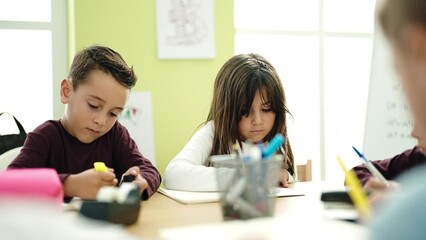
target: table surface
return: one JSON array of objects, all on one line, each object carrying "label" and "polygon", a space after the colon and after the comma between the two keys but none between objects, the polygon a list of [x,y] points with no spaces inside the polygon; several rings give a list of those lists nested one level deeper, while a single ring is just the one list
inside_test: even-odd
[{"label": "table surface", "polygon": [[[219,223],[223,221],[219,202],[214,203],[192,204],[182,204],[157,192],[148,200],[143,202],[138,222],[126,228],[129,233],[142,237],[153,239],[159,237],[160,229],[185,226],[196,224]],[[286,214],[296,214],[299,216],[307,216],[309,217],[321,215],[323,211],[323,205],[320,199],[320,194],[322,190],[329,189],[343,189],[344,186],[332,185],[322,182],[300,182],[290,186],[304,192],[305,196],[281,197],[276,199],[276,203],[275,216]]]}]

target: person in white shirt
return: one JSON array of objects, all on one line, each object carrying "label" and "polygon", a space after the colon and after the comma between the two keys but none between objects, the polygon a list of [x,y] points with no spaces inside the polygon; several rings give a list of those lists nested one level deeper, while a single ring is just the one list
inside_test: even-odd
[{"label": "person in white shirt", "polygon": [[164,175],[164,183],[166,188],[175,190],[196,191],[217,191],[216,170],[211,165],[209,157],[213,155],[230,154],[232,150],[232,146],[236,144],[244,150],[244,141],[249,140],[255,143],[267,143],[278,133],[282,134],[286,140],[280,151],[284,156],[280,178],[281,186],[286,187],[293,181],[295,174],[294,160],[287,134],[286,117],[290,113],[286,105],[285,96],[281,81],[274,67],[264,58],[257,54],[241,54],[233,57],[226,62],[220,70],[215,80],[213,98],[209,114],[205,123],[192,137],[174,159],[169,162]]}]

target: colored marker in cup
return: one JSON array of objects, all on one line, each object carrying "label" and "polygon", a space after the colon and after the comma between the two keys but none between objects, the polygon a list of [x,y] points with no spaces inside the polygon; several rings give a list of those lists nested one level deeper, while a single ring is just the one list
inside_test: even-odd
[{"label": "colored marker in cup", "polygon": [[270,142],[267,147],[263,150],[262,155],[262,157],[265,161],[265,159],[269,159],[271,156],[275,154],[285,141],[285,139],[283,135],[282,134],[278,134],[274,136],[274,137]]}]

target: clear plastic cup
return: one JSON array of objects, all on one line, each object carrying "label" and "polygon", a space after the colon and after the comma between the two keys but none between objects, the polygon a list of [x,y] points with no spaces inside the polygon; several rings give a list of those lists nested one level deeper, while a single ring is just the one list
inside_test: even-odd
[{"label": "clear plastic cup", "polygon": [[218,157],[212,156],[211,161],[213,166],[216,167],[217,184],[220,191],[220,200],[224,220],[245,219],[272,216],[275,209],[275,198],[274,193],[278,184],[279,178],[279,174],[282,163],[282,155],[276,155],[267,160],[261,160],[249,163],[244,163],[242,159],[229,155],[229,157]]}]

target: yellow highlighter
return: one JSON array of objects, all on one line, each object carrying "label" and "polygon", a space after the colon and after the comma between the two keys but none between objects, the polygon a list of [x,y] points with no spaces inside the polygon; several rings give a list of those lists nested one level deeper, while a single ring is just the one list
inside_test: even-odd
[{"label": "yellow highlighter", "polygon": [[356,208],[364,219],[367,220],[369,219],[371,215],[371,211],[367,196],[358,178],[353,170],[348,171],[345,166],[342,160],[338,155],[337,159],[342,169],[346,176],[346,180],[348,185],[349,185],[350,189],[348,193]]},{"label": "yellow highlighter", "polygon": [[102,162],[95,162],[94,165],[95,171],[98,172],[107,172],[107,168],[105,164]]}]

